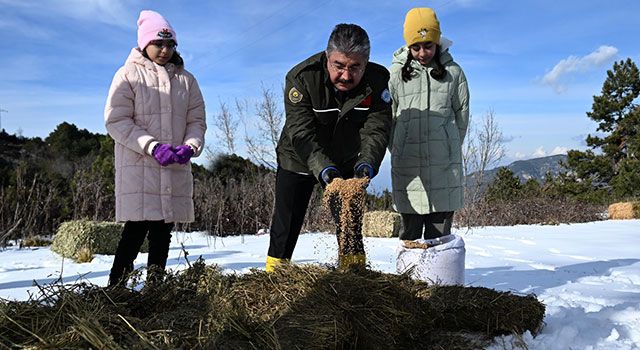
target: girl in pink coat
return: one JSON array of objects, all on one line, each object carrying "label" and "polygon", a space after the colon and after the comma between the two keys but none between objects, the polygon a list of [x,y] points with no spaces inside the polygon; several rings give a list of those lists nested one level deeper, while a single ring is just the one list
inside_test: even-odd
[{"label": "girl in pink coat", "polygon": [[193,75],[184,69],[184,62],[176,50],[178,42],[175,31],[161,15],[153,11],[142,11],[138,20],[138,47],[132,50],[124,65],[115,74],[105,107],[105,123],[108,134],[115,140],[115,173],[116,221],[125,223],[109,277],[109,285],[123,285],[126,281],[127,274],[133,270],[133,263],[144,240],[148,234],[149,250],[147,266],[150,270],[163,271],[166,265],[172,230],[175,222],[190,222],[194,220],[193,183],[190,159],[199,155],[203,148],[206,128],[204,101],[197,82]]}]

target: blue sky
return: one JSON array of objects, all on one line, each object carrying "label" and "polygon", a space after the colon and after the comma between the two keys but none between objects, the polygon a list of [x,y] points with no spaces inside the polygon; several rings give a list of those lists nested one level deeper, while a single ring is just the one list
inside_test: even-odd
[{"label": "blue sky", "polygon": [[[206,101],[209,120],[208,143],[216,146],[212,121],[221,101],[232,105],[235,98],[254,100],[260,96],[261,84],[279,92],[286,73],[293,65],[324,48],[329,34],[335,24],[343,22],[359,24],[368,32],[372,43],[372,60],[389,67],[392,52],[403,44],[402,27],[406,11],[412,7],[433,7],[437,12],[444,35],[454,42],[450,51],[467,75],[471,94],[471,111],[476,120],[492,109],[505,137],[507,152],[505,162],[564,152],[568,149],[583,149],[586,134],[595,132],[595,124],[585,116],[591,108],[593,95],[599,94],[608,69],[617,61],[629,57],[640,64],[640,18],[640,0],[593,1],[503,0],[381,1],[320,0],[316,1],[204,1],[44,0],[40,1],[0,0],[0,26],[4,41],[0,48],[0,108],[9,112],[2,112],[1,126],[9,133],[45,137],[61,122],[66,121],[94,132],[104,133],[103,108],[111,79],[136,43],[136,22],[140,9],[152,9],[164,14],[178,34],[179,48],[187,67],[198,79]],[[252,120],[245,123],[252,129]]]}]

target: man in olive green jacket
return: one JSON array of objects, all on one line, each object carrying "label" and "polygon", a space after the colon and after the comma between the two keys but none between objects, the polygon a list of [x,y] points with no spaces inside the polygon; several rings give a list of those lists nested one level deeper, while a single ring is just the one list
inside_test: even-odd
[{"label": "man in olive green jacket", "polygon": [[[330,36],[326,51],[314,55],[291,69],[286,76],[285,97],[286,120],[277,148],[278,167],[276,183],[276,200],[271,229],[266,269],[269,273],[279,264],[290,260],[301,229],[310,198],[316,182],[324,186],[336,178],[365,177],[373,178],[377,173],[388,143],[391,121],[391,102],[388,88],[389,72],[382,66],[369,61],[370,45],[367,33],[359,26],[352,24],[338,24]],[[361,260],[355,262],[364,263],[364,255]]]}]

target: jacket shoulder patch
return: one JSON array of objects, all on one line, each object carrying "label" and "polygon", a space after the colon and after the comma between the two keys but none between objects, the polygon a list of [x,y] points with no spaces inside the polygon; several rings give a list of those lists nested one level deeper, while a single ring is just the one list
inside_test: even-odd
[{"label": "jacket shoulder patch", "polygon": [[300,102],[302,100],[303,96],[295,87],[292,87],[289,91],[288,96],[289,100],[293,103],[295,104]]},{"label": "jacket shoulder patch", "polygon": [[385,89],[382,91],[381,98],[385,103],[390,103],[391,101],[391,95],[388,89]]}]

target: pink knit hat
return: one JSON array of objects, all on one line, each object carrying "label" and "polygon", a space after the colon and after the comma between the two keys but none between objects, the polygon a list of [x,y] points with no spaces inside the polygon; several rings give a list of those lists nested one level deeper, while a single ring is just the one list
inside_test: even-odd
[{"label": "pink knit hat", "polygon": [[177,43],[176,33],[166,19],[157,12],[149,10],[142,10],[137,22],[138,26],[137,40],[138,46],[142,51],[148,45],[150,41],[157,40],[163,40],[172,39]]}]

